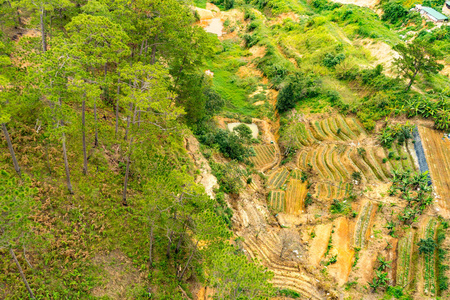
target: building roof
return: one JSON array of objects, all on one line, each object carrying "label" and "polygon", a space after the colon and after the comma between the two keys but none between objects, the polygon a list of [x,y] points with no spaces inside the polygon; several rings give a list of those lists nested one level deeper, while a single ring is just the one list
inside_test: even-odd
[{"label": "building roof", "polygon": [[421,9],[429,15],[433,17],[438,20],[448,20],[448,17],[437,11],[430,7],[422,6]]}]

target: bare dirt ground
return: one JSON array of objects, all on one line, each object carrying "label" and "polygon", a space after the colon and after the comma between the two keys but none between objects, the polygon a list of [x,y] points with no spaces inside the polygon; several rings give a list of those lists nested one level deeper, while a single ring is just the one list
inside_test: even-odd
[{"label": "bare dirt ground", "polygon": [[367,38],[354,41],[354,44],[361,46],[368,50],[373,58],[376,59],[372,65],[374,68],[378,64],[382,65],[384,69],[384,73],[388,76],[394,77],[395,75],[392,64],[394,59],[395,58],[399,57],[398,53],[393,50],[389,45],[383,42],[375,41],[371,39]]},{"label": "bare dirt ground", "polygon": [[104,285],[95,287],[92,291],[92,295],[96,297],[106,297],[109,299],[134,299],[136,295],[133,295],[133,290],[139,290],[140,286],[143,282],[141,278],[138,270],[134,268],[132,261],[125,255],[117,250],[108,254],[98,255],[93,259],[93,263],[103,270],[103,278],[106,278]]}]

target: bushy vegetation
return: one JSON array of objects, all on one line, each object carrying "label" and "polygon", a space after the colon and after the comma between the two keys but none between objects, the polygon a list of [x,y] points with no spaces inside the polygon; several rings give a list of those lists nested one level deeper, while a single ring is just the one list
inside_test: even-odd
[{"label": "bushy vegetation", "polygon": [[432,189],[429,185],[429,180],[428,173],[413,173],[409,170],[404,171],[393,171],[393,183],[389,190],[390,196],[397,195],[407,201],[407,205],[403,211],[399,216],[400,221],[410,224],[415,221],[420,214],[430,205],[433,199],[430,194]]}]

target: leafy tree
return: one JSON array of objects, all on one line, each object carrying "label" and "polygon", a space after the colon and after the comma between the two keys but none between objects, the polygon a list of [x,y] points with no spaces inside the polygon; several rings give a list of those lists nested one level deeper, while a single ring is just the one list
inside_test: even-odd
[{"label": "leafy tree", "polygon": [[443,65],[436,62],[439,57],[441,57],[441,53],[433,49],[431,45],[422,41],[415,39],[411,43],[407,44],[400,43],[393,47],[399,53],[400,57],[394,59],[394,64],[397,68],[399,73],[405,78],[409,79],[406,89],[408,91],[419,73],[428,75],[437,73],[443,69]]},{"label": "leafy tree", "polygon": [[249,126],[248,126],[245,124],[241,124],[233,128],[233,132],[237,133],[240,138],[246,143],[250,143],[250,142],[252,138],[252,131]]}]

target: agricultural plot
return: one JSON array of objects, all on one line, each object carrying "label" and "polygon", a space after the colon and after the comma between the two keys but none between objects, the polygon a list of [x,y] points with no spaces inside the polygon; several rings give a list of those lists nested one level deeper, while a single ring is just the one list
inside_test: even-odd
[{"label": "agricultural plot", "polygon": [[257,156],[250,157],[250,161],[254,164],[257,169],[260,169],[272,164],[276,163],[277,157],[277,151],[275,145],[258,145],[253,147],[255,151],[256,155]]},{"label": "agricultural plot", "polygon": [[311,167],[314,172],[323,180],[335,182],[346,181],[350,180],[352,172],[357,172],[361,173],[362,177],[369,181],[388,181],[391,176],[390,172],[392,168],[387,165],[387,163],[383,163],[383,152],[375,147],[365,147],[366,153],[363,155],[358,154],[355,147],[349,147],[345,145],[333,144],[323,144],[312,150],[307,151],[305,150],[300,153],[298,163],[299,168],[306,171]]},{"label": "agricultural plot", "polygon": [[285,191],[279,190],[273,190],[275,191],[271,191],[269,195],[269,204],[272,209],[276,211],[284,211],[286,207],[286,202]]},{"label": "agricultural plot", "polygon": [[364,247],[368,237],[370,236],[370,225],[375,212],[373,203],[367,201],[363,206],[359,214],[355,229],[354,246],[362,249]]},{"label": "agricultural plot", "polygon": [[293,214],[297,214],[302,212],[304,200],[306,198],[308,191],[308,181],[301,181],[302,175],[301,170],[295,169],[290,172],[285,168],[281,168],[270,175],[268,182],[268,186],[271,191],[269,192],[268,203],[271,208],[276,211],[285,212]]},{"label": "agricultural plot", "polygon": [[344,118],[339,115],[332,117],[312,122],[308,125],[301,123],[295,126],[295,130],[299,142],[297,146],[301,145],[306,146],[322,141],[345,141],[356,140],[360,137],[368,136],[363,128],[355,118]]},{"label": "agricultural plot", "polygon": [[297,179],[290,179],[287,185],[286,194],[286,213],[295,214],[302,213],[303,203],[308,191],[308,183]]},{"label": "agricultural plot", "polygon": [[268,184],[269,188],[274,189],[278,189],[282,187],[288,178],[289,172],[286,168],[282,168],[272,173],[269,177]]},{"label": "agricultural plot", "polygon": [[345,198],[350,192],[351,187],[350,183],[339,182],[338,184],[323,182],[319,182],[316,186],[315,198],[328,200]]},{"label": "agricultural plot", "polygon": [[398,245],[398,249],[396,277],[396,282],[397,286],[401,286],[405,288],[409,286],[410,282],[412,261],[412,255],[414,236],[414,231],[408,231],[404,237],[400,239]]},{"label": "agricultural plot", "polygon": [[450,141],[448,138],[444,138],[442,133],[438,131],[420,126],[419,125],[418,129],[422,142],[426,158],[430,172],[430,174],[434,189],[438,196],[436,199],[438,200],[437,205],[441,213],[446,217],[450,216],[450,205],[449,201],[450,197]]}]

